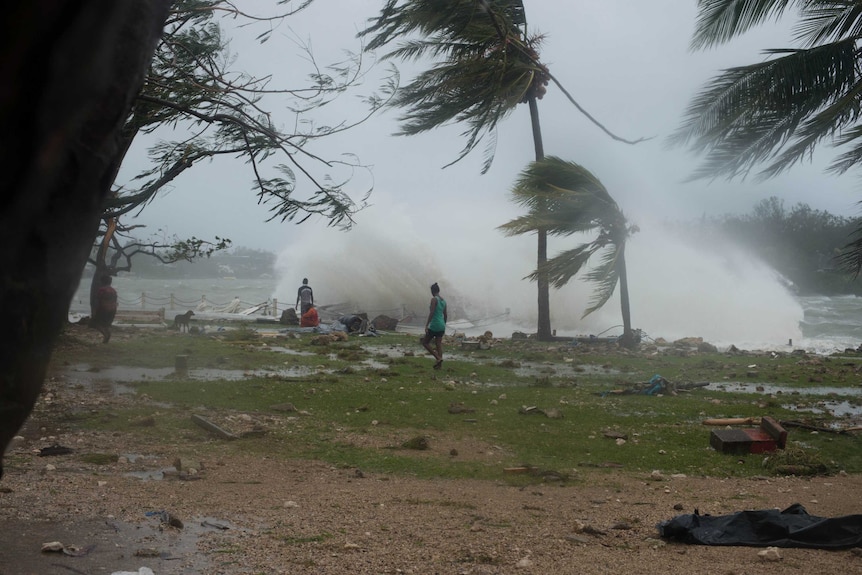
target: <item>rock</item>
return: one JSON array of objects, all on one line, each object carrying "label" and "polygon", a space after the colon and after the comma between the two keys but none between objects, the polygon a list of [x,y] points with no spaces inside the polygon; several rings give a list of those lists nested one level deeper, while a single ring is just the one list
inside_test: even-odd
[{"label": "rock", "polygon": [[203,468],[200,462],[195,460],[183,458],[175,458],[173,465],[177,471],[185,471],[190,473],[194,471],[195,473]]},{"label": "rock", "polygon": [[282,412],[296,412],[297,410],[294,404],[287,402],[288,403],[283,403],[270,406],[271,410]]},{"label": "rock", "polygon": [[278,323],[285,325],[299,325],[299,319],[297,316],[296,311],[292,308],[286,308],[282,313]]},{"label": "rock", "polygon": [[524,557],[517,562],[516,567],[519,568],[528,568],[532,566],[533,565],[533,561],[527,557]]},{"label": "rock", "polygon": [[370,324],[374,329],[379,330],[385,330],[394,331],[396,328],[399,320],[385,315],[381,314],[372,319]]},{"label": "rock", "polygon": [[700,352],[715,353],[719,350],[715,346],[707,342],[702,342],[697,345],[697,350]]},{"label": "rock", "polygon": [[774,562],[781,561],[782,558],[777,547],[768,547],[757,554],[760,561],[769,562]]},{"label": "rock", "polygon": [[41,552],[62,552],[64,547],[62,543],[58,541],[43,543],[41,547]]}]

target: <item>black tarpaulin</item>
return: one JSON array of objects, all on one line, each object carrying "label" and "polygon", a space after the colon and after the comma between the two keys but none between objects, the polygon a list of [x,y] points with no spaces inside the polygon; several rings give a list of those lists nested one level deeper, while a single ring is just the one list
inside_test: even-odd
[{"label": "black tarpaulin", "polygon": [[862,546],[862,515],[850,515],[834,518],[824,518],[811,515],[798,502],[783,510],[764,510],[744,511],[729,515],[717,516],[694,514],[681,515],[657,525],[662,538],[693,544],[722,546],[789,547],[831,549],[840,549]]}]

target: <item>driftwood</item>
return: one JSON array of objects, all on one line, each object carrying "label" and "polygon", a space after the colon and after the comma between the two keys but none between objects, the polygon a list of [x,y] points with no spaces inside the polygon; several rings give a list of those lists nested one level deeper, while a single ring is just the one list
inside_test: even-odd
[{"label": "driftwood", "polygon": [[840,434],[850,431],[862,430],[862,428],[854,427],[856,428],[847,428],[843,429],[823,427],[796,421],[780,421],[781,425],[784,427],[794,427],[814,431],[827,433]]},{"label": "driftwood", "polygon": [[721,426],[728,425],[760,425],[760,417],[747,417],[745,418],[716,418],[706,419],[702,421],[702,425],[717,425]]},{"label": "driftwood", "polygon": [[191,418],[194,423],[222,438],[232,440],[237,439],[239,437],[225,430],[201,416],[197,415],[192,415]]}]

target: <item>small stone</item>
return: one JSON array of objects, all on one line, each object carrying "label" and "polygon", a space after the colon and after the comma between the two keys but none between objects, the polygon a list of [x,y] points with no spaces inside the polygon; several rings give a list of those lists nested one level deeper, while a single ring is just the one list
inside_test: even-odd
[{"label": "small stone", "polygon": [[62,552],[64,547],[62,543],[58,541],[43,543],[41,547],[41,552]]},{"label": "small stone", "polygon": [[758,557],[760,561],[769,562],[774,562],[781,561],[782,558],[777,547],[768,547],[758,553]]},{"label": "small stone", "polygon": [[516,565],[517,568],[528,568],[532,566],[533,565],[533,561],[527,557],[526,557],[519,560]]}]

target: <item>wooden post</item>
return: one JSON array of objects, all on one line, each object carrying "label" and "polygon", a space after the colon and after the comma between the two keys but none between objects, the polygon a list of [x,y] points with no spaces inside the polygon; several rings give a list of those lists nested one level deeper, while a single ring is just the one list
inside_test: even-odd
[{"label": "wooden post", "polygon": [[146,296],[145,292],[142,292],[141,295],[141,309],[145,309],[146,305],[145,304],[146,300]]}]

